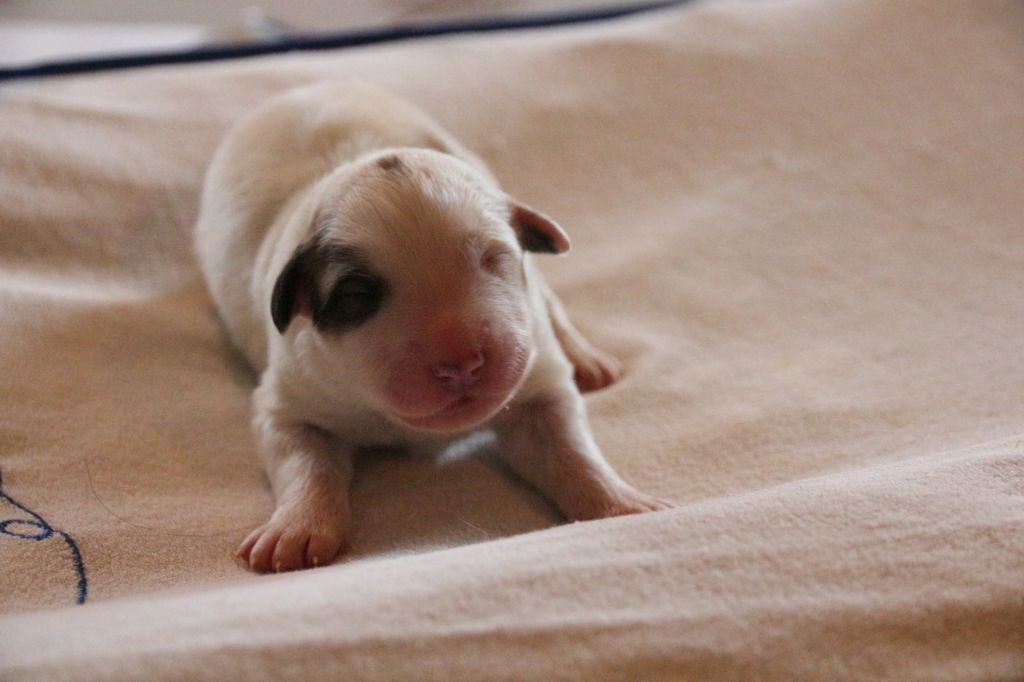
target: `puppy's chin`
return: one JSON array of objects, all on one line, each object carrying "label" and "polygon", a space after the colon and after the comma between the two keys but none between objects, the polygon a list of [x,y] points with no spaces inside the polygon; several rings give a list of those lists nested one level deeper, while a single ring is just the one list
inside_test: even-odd
[{"label": "puppy's chin", "polygon": [[512,400],[525,378],[532,358],[532,352],[522,352],[498,370],[492,366],[483,381],[456,392],[444,390],[419,376],[396,375],[392,379],[392,387],[389,391],[388,407],[384,411],[395,422],[415,430],[449,433],[465,432],[480,426],[488,421]]},{"label": "puppy's chin", "polygon": [[475,428],[485,423],[499,411],[515,394],[510,392],[504,399],[496,399],[492,396],[479,397],[467,394],[456,398],[436,412],[420,416],[408,416],[394,415],[402,424],[417,430],[449,433],[465,431]]}]

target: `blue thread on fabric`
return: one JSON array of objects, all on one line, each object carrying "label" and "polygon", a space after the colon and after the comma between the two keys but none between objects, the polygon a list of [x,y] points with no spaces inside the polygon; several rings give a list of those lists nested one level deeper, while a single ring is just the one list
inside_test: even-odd
[{"label": "blue thread on fabric", "polygon": [[684,4],[694,0],[653,0],[619,6],[478,19],[461,19],[323,34],[295,34],[272,40],[248,44],[215,44],[182,51],[154,52],[51,62],[27,66],[0,69],[0,82],[28,78],[35,78],[160,65],[197,63],[300,51],[333,50],[407,40],[466,34],[474,34],[544,28],[612,20],[644,12],[654,11]]},{"label": "blue thread on fabric", "polygon": [[70,550],[72,561],[77,577],[77,585],[76,604],[83,604],[88,596],[88,583],[83,558],[77,543],[71,535],[64,531],[53,528],[44,518],[16,500],[3,490],[3,483],[2,472],[0,472],[0,499],[7,502],[32,517],[33,519],[13,518],[0,521],[0,534],[21,540],[42,541],[56,535],[62,538]]}]

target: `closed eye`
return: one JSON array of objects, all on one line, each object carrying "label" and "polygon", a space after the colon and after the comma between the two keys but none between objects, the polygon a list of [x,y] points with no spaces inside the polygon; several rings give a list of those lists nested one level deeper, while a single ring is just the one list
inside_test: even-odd
[{"label": "closed eye", "polygon": [[484,253],[481,259],[481,267],[487,272],[493,275],[504,278],[511,278],[517,271],[518,260],[516,255],[505,247],[490,249]]},{"label": "closed eye", "polygon": [[324,328],[338,330],[353,327],[371,318],[382,306],[387,292],[383,281],[375,277],[364,275],[350,275],[339,280],[321,310],[317,311],[319,319],[318,323]]},{"label": "closed eye", "polygon": [[344,278],[336,285],[334,295],[350,297],[371,296],[377,294],[380,288],[379,282],[373,278],[362,276],[350,276]]}]

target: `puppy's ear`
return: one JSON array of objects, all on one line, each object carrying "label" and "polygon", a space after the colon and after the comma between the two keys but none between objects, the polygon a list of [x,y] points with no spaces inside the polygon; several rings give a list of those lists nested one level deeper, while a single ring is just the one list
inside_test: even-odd
[{"label": "puppy's ear", "polygon": [[567,252],[570,248],[570,241],[568,236],[561,226],[549,217],[515,201],[510,201],[510,223],[516,232],[520,243],[524,250],[533,252],[559,254]]},{"label": "puppy's ear", "polygon": [[284,334],[296,313],[310,315],[311,309],[310,296],[316,292],[310,291],[310,280],[308,272],[309,247],[299,247],[277,278],[271,297],[271,315],[273,323],[280,333]]}]

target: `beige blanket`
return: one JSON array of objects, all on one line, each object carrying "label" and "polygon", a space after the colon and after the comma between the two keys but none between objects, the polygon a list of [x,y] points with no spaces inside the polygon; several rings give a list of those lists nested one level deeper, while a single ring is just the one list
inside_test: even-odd
[{"label": "beige blanket", "polygon": [[[827,2],[709,2],[602,24],[71,78],[5,87],[0,96],[0,466],[0,679],[205,679],[307,677],[338,679],[1018,679],[1024,676],[1024,10],[1020,2]],[[485,442],[439,459],[381,457],[360,462],[354,492],[355,535],[351,557],[330,567],[282,576],[254,577],[233,561],[233,549],[272,507],[248,427],[249,376],[226,349],[189,249],[198,185],[210,152],[229,123],[271,93],[320,79],[353,77],[390,87],[419,103],[485,158],[512,193],[558,218],[574,236],[574,252],[542,264],[579,326],[628,365],[624,381],[587,399],[598,440],[626,479],[681,506],[664,513],[563,526],[550,506],[495,464]]]}]

